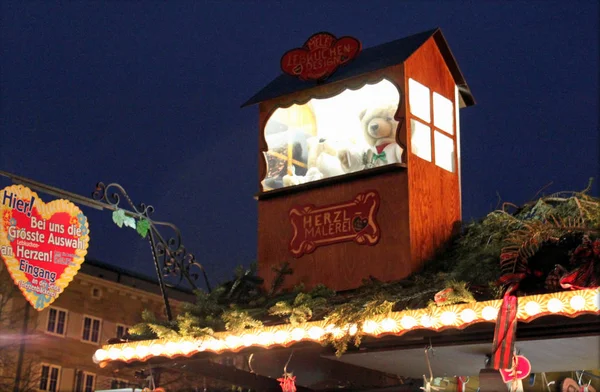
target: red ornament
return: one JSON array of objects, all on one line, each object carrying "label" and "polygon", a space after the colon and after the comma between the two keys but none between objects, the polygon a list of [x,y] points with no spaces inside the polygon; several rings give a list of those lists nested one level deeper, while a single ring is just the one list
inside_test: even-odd
[{"label": "red ornament", "polygon": [[281,389],[282,387],[282,392],[296,392],[297,388],[296,390],[295,381],[296,377],[294,376],[290,373],[284,373],[282,377],[277,379],[280,383]]}]

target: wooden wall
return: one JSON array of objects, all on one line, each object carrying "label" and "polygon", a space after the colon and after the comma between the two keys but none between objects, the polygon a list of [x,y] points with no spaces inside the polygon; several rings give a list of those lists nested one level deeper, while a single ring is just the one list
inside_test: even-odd
[{"label": "wooden wall", "polygon": [[[409,136],[407,149],[409,153],[407,160],[409,177],[409,205],[410,239],[413,263],[421,264],[428,259],[447,242],[457,228],[461,218],[460,213],[460,191],[459,186],[456,138],[454,138],[455,148],[455,172],[451,173],[435,165],[435,154],[433,146],[433,130],[432,133],[432,162],[428,162],[410,153],[411,148]],[[455,83],[441,55],[433,37],[432,37],[405,62],[405,91],[408,91],[408,77],[430,88],[431,93],[436,92],[454,102],[454,93]],[[410,135],[410,114],[407,114],[407,136]],[[406,112],[410,112],[406,104]],[[433,120],[433,106],[431,116]]]}]

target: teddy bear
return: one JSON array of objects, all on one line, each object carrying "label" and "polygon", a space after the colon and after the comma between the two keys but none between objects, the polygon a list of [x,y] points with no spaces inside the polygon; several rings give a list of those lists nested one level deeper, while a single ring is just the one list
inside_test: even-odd
[{"label": "teddy bear", "polygon": [[307,140],[308,147],[307,172],[303,175],[298,175],[295,173],[283,176],[283,187],[296,185],[318,180],[324,178],[345,174],[341,164],[338,158],[338,151],[335,147],[335,141],[317,137],[312,137]]},{"label": "teddy bear", "polygon": [[359,115],[359,119],[364,133],[364,137],[369,147],[366,149],[358,147],[339,149],[338,155],[343,171],[348,173],[394,163],[400,163],[403,151],[403,149],[396,141],[396,134],[399,122],[394,117],[397,107],[396,105],[387,105],[363,110]]}]

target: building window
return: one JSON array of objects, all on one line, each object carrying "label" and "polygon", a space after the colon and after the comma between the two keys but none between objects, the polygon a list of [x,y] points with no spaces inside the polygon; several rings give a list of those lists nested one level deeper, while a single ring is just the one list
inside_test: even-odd
[{"label": "building window", "polygon": [[49,392],[56,392],[58,391],[60,371],[60,367],[54,365],[42,364],[41,371],[39,390]]},{"label": "building window", "polygon": [[120,339],[124,339],[124,338],[128,333],[129,327],[128,327],[124,325],[117,324],[116,331],[116,338]]},{"label": "building window", "polygon": [[75,392],[94,392],[96,375],[95,374],[82,371],[78,371],[76,378],[76,385]]},{"label": "building window", "polygon": [[87,342],[98,343],[100,337],[101,319],[96,318],[88,316],[85,316],[83,322],[82,340]]},{"label": "building window", "polygon": [[124,389],[128,387],[129,386],[129,382],[124,380],[117,379],[113,379],[111,382],[111,389]]},{"label": "building window", "polygon": [[66,328],[67,314],[67,310],[57,309],[59,308],[49,307],[48,317],[46,331],[48,333],[63,336],[65,335]]},{"label": "building window", "polygon": [[96,287],[92,288],[92,298],[97,299],[101,298],[102,294],[102,290],[99,288]]}]

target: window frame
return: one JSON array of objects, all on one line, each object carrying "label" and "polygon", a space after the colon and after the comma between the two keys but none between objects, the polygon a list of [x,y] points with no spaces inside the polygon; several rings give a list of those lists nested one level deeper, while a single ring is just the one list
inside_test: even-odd
[{"label": "window frame", "polygon": [[[408,119],[407,124],[412,120],[419,122],[424,125],[426,125],[430,128],[431,156],[431,161],[422,158],[413,152],[412,140],[409,148],[410,154],[426,162],[432,163],[438,168],[448,173],[459,175],[458,137],[457,113],[459,109],[455,100],[448,98],[439,92],[433,90],[433,89],[411,77],[407,77],[407,85],[408,90],[406,94],[410,98],[410,79],[428,88],[429,92],[430,121],[428,122],[422,119],[410,110],[410,104],[408,107]],[[436,131],[452,140],[454,147],[453,154],[453,167],[454,171],[450,171],[437,164],[436,154],[435,135]],[[452,105],[452,114],[453,134],[436,126],[435,122],[434,93],[448,100]],[[409,135],[412,135],[412,123]]]},{"label": "window frame", "polygon": [[[120,378],[112,378],[111,381],[111,389],[125,389],[130,388],[131,382],[128,380]],[[115,383],[118,385],[114,386],[113,387],[113,383]],[[125,386],[121,386],[124,384],[125,384]]]},{"label": "window frame", "polygon": [[[101,340],[102,327],[103,321],[101,318],[92,316],[91,315],[83,314],[82,321],[80,339],[81,341],[90,344],[99,345]],[[98,333],[98,340],[99,341],[95,342],[91,339],[93,335],[93,324],[94,320],[99,322]],[[85,328],[85,324],[86,318],[90,318],[90,326],[89,339],[84,339]]]},{"label": "window frame", "polygon": [[[40,363],[40,369],[39,373],[40,377],[37,390],[44,392],[53,392],[50,388],[51,376],[52,369],[57,369],[57,373],[56,384],[55,392],[58,392],[60,389],[61,374],[62,366],[54,364],[46,363]],[[42,376],[44,367],[48,367],[48,374],[45,388],[42,388]]]},{"label": "window frame", "polygon": [[[115,337],[121,339],[128,333],[128,330],[132,327],[124,324],[118,323],[117,323],[115,327]],[[119,327],[122,327],[124,332],[122,336],[119,336],[118,333]]]},{"label": "window frame", "polygon": [[[80,370],[76,373],[75,378],[76,376],[75,383],[75,392],[88,392],[86,391],[87,385],[87,381],[88,377],[92,377],[92,379],[91,392],[94,392],[97,379],[97,375],[94,373],[86,371]],[[81,386],[77,385],[79,380],[81,380]]]},{"label": "window frame", "polygon": [[[50,335],[62,337],[66,337],[68,321],[69,311],[66,309],[54,306],[50,306],[48,309],[44,331],[45,333]],[[63,330],[62,334],[55,332],[57,328],[58,324],[58,319],[60,312],[65,313],[65,318]],[[49,331],[49,327],[51,310],[55,310],[57,311],[56,315],[56,319],[54,321],[55,325],[54,326],[54,331]]]}]

